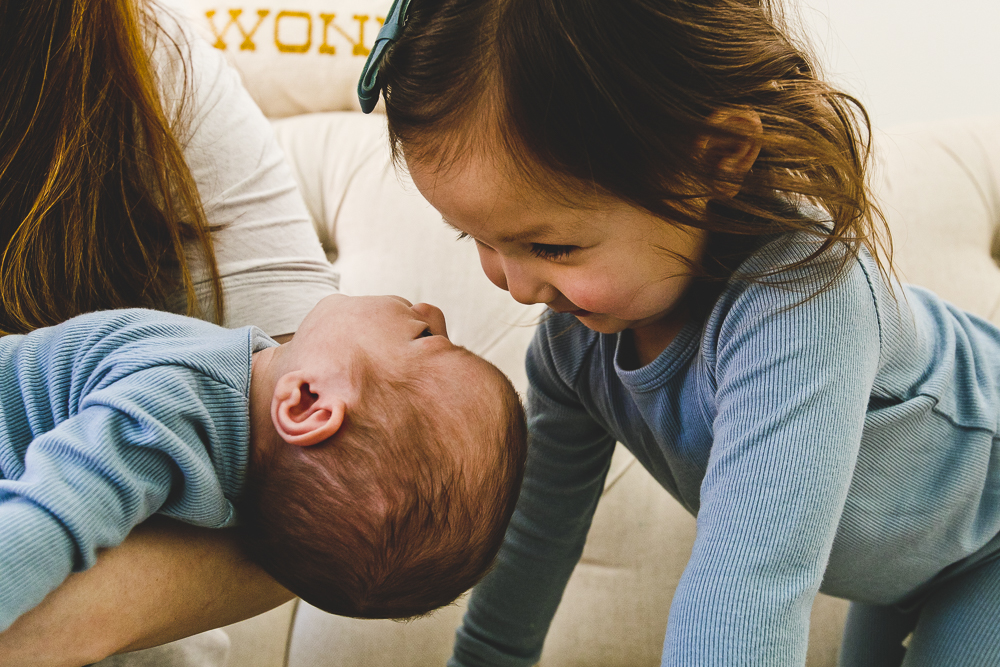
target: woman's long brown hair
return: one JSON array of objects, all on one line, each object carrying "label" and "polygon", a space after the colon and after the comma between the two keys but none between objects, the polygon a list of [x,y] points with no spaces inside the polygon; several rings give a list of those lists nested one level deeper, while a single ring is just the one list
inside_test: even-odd
[{"label": "woman's long brown hair", "polygon": [[166,118],[149,54],[151,30],[156,30],[155,20],[140,0],[0,0],[0,298],[0,332],[25,332],[93,310],[136,306],[163,309],[182,292],[186,297],[187,313],[201,316],[184,247],[187,241],[199,248],[214,285],[214,318],[218,320],[222,311],[221,285],[208,227],[197,190],[174,132],[180,120]]},{"label": "woman's long brown hair", "polygon": [[[790,39],[770,0],[412,0],[407,25],[381,67],[391,141],[396,159],[461,160],[462,148],[485,138],[500,144],[513,176],[550,184],[557,196],[582,191],[620,199],[671,222],[709,230],[713,252],[718,265],[695,267],[720,280],[766,235],[796,230],[816,236],[816,252],[791,266],[802,265],[836,247],[868,247],[876,258],[891,251],[883,218],[868,192],[866,168],[869,162],[870,123],[861,103],[823,82],[806,52]],[[712,197],[710,184],[720,182],[710,163],[696,159],[695,139],[723,132],[710,122],[714,111],[752,109],[763,121],[762,150],[736,197],[712,200],[707,216],[690,202]],[[790,203],[809,201],[827,210],[832,221],[825,230]],[[855,252],[828,253],[843,270]]]}]

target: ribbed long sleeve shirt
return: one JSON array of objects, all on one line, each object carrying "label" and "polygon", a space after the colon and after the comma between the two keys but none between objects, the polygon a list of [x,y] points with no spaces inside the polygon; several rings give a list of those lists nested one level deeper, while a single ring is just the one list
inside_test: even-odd
[{"label": "ribbed long sleeve shirt", "polygon": [[252,353],[275,343],[253,326],[232,331],[196,320],[148,310],[120,310],[80,316],[55,327],[0,338],[0,632],[38,603],[71,573],[94,565],[97,550],[121,544],[132,528],[156,512],[204,527],[224,527],[234,524],[234,504],[243,486],[249,447],[249,391]]},{"label": "ribbed long sleeve shirt", "polygon": [[[616,441],[622,442],[664,488],[697,518],[697,538],[671,607],[661,664],[673,667],[785,666],[805,663],[810,610],[816,591],[875,604],[907,604],[998,550],[1000,526],[1000,469],[996,439],[1000,409],[1000,330],[923,290],[884,280],[870,255],[863,252],[831,287],[803,300],[834,274],[829,264],[812,263],[779,276],[806,289],[790,290],[768,283],[732,279],[705,320],[689,322],[655,361],[634,371],[623,368],[623,335],[595,334],[567,315],[552,314],[539,328],[528,353],[530,446],[527,473],[517,508],[496,567],[475,590],[449,665],[525,667],[538,661],[547,629],[583,547]],[[783,266],[812,252],[810,243],[787,236],[766,246],[743,267],[748,272]]]}]

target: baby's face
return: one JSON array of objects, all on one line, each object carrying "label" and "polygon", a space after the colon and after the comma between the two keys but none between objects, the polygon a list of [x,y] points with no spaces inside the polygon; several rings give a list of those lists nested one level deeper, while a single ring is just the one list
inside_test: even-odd
[{"label": "baby's face", "polygon": [[439,369],[449,374],[467,375],[475,372],[475,367],[484,361],[448,340],[443,313],[437,307],[420,303],[414,305],[400,297],[391,296],[355,297],[332,295],[322,300],[304,320],[293,340],[294,345],[314,363],[327,365],[331,371],[345,370],[357,353],[364,353],[377,367],[391,374],[404,374],[411,368]]}]

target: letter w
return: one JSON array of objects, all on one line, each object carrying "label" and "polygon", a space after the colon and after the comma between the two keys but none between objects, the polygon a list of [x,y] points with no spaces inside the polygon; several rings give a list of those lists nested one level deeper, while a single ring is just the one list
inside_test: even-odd
[{"label": "letter w", "polygon": [[240,50],[248,50],[252,51],[256,48],[252,38],[262,23],[264,19],[270,12],[270,10],[262,9],[257,10],[258,21],[248,33],[238,20],[242,13],[243,9],[229,9],[228,12],[230,19],[221,31],[217,30],[213,19],[216,13],[215,9],[204,12],[211,30],[217,41],[212,46],[221,50],[226,50],[227,44],[223,38],[231,26],[235,25],[240,33],[244,38],[240,45]]}]

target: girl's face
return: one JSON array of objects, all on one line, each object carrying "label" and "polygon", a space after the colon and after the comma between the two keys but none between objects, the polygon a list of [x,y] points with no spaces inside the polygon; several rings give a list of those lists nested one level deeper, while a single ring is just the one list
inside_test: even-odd
[{"label": "girl's face", "polygon": [[671,225],[649,213],[613,199],[592,199],[576,207],[546,193],[543,188],[513,184],[492,162],[473,155],[443,171],[435,171],[436,165],[410,160],[407,164],[416,187],[454,229],[476,242],[484,272],[492,282],[523,304],[544,303],[556,312],[569,312],[587,327],[601,333],[617,333],[630,328],[638,334],[650,329],[676,330],[684,315],[677,306],[690,281],[688,261],[698,262],[706,239],[702,230]]}]

